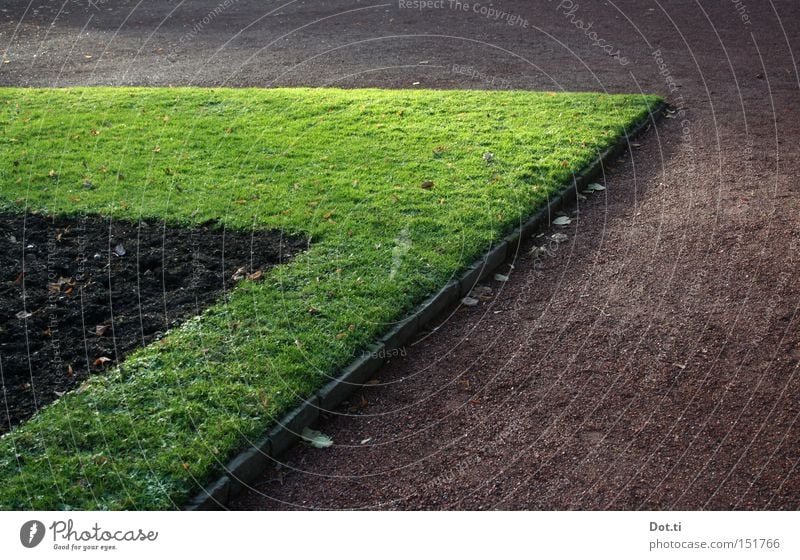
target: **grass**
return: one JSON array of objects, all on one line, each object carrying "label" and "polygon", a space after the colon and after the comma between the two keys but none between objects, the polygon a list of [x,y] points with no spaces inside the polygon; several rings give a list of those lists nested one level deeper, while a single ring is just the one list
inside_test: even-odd
[{"label": "grass", "polygon": [[353,359],[358,352],[545,202],[548,196],[646,115],[657,97],[517,92],[284,89],[267,90],[110,88],[50,89],[0,89],[0,208],[64,214],[97,213],[117,218],[153,217],[187,226],[215,219],[221,227],[243,229],[276,228],[312,236],[311,248],[292,262],[275,268],[260,282],[244,282],[223,301],[150,346],[137,351],[109,375],[95,377],[0,439],[0,509],[171,509],[197,492],[239,450]]}]

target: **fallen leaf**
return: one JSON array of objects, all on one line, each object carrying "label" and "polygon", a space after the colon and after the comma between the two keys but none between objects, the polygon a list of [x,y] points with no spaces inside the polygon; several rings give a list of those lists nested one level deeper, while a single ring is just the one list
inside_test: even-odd
[{"label": "fallen leaf", "polygon": [[470,292],[470,296],[481,299],[487,300],[491,298],[493,291],[490,286],[475,286]]},{"label": "fallen leaf", "polygon": [[561,233],[556,233],[551,236],[551,239],[557,243],[561,243],[567,241],[569,237],[565,234]]},{"label": "fallen leaf", "polygon": [[328,436],[316,430],[305,427],[301,434],[301,438],[312,446],[318,448],[326,448],[333,445],[333,440]]},{"label": "fallen leaf", "polygon": [[263,276],[263,271],[259,270],[248,275],[247,278],[252,281],[256,281],[261,279]]},{"label": "fallen leaf", "polygon": [[552,224],[559,226],[565,226],[571,224],[572,221],[570,217],[564,216],[560,216],[553,220]]},{"label": "fallen leaf", "polygon": [[245,267],[240,267],[233,273],[232,278],[235,281],[241,280],[241,279],[245,278],[247,274],[246,271]]},{"label": "fallen leaf", "polygon": [[20,311],[15,315],[17,319],[22,320],[26,319],[32,316],[32,313],[25,311]]},{"label": "fallen leaf", "polygon": [[468,306],[476,306],[479,302],[479,300],[475,298],[469,296],[465,296],[461,301],[463,305]]},{"label": "fallen leaf", "polygon": [[72,286],[74,285],[74,279],[71,278],[59,277],[57,281],[53,282],[47,284],[47,287],[50,292],[57,293],[68,290]]},{"label": "fallen leaf", "polygon": [[96,325],[95,330],[95,335],[98,336],[104,336],[109,330],[111,328],[110,325]]},{"label": "fallen leaf", "polygon": [[126,255],[126,250],[123,245],[120,243],[114,247],[113,251],[114,255],[119,256],[117,257],[122,257]]},{"label": "fallen leaf", "polygon": [[428,190],[433,188],[434,186],[434,182],[432,181],[425,181],[421,184],[421,188]]},{"label": "fallen leaf", "polygon": [[598,183],[592,183],[588,185],[586,190],[590,191],[601,191],[605,190],[605,186],[602,185]]},{"label": "fallen leaf", "polygon": [[111,359],[107,357],[103,356],[96,358],[96,360],[92,364],[96,367],[101,367],[107,363],[112,361],[111,360]]},{"label": "fallen leaf", "polygon": [[497,281],[503,282],[507,282],[509,280],[509,276],[501,274],[495,274],[493,278]]},{"label": "fallen leaf", "polygon": [[530,251],[530,254],[534,257],[538,257],[538,256],[546,253],[547,251],[545,246],[542,246],[538,247],[534,246]]},{"label": "fallen leaf", "polygon": [[363,445],[364,445],[371,441],[372,440],[371,436],[370,438],[368,438],[361,440],[360,444]]}]

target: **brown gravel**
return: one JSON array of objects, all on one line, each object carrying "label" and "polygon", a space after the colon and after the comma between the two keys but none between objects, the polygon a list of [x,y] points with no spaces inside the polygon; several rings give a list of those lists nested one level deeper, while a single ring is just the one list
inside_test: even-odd
[{"label": "brown gravel", "polygon": [[[397,3],[299,1],[266,16],[273,4],[239,0],[188,39],[180,39],[220,3],[215,0],[180,7],[164,21],[176,2],[135,2],[105,2],[80,34],[90,12],[74,3],[52,28],[48,7],[18,23],[27,1],[4,2],[0,33],[9,63],[0,65],[0,83],[40,85],[91,84],[316,85],[396,87],[494,87],[500,78],[521,89],[659,92],[687,112],[666,120],[606,177],[607,190],[581,203],[579,220],[561,230],[569,238],[537,262],[526,254],[533,242],[528,241],[507,283],[492,283],[496,295],[489,304],[451,310],[434,333],[421,339],[380,373],[381,385],[364,389],[365,408],[337,410],[320,428],[337,442],[332,449],[293,449],[279,472],[271,472],[234,506],[243,509],[333,508],[410,509],[794,509],[800,508],[800,375],[800,327],[797,264],[800,187],[797,183],[800,83],[793,53],[800,45],[800,6],[791,0],[746,2],[747,24],[731,2],[627,1],[581,3],[573,16],[565,16],[555,2],[505,1],[492,6],[527,18],[528,28],[448,9],[419,12],[399,9]],[[572,24],[571,17],[593,22],[592,30],[629,60],[624,67]],[[666,65],[663,75],[652,54],[658,48]],[[470,66],[484,77],[464,74]]]}]

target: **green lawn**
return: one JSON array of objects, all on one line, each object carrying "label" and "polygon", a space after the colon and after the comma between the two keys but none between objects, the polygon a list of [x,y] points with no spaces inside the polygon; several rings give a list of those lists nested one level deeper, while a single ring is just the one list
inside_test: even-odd
[{"label": "green lawn", "polygon": [[268,273],[264,281],[239,284],[226,305],[219,304],[168,334],[162,341],[134,353],[114,373],[93,378],[80,392],[70,393],[0,440],[0,509],[171,509],[199,491],[248,440],[261,434],[285,412],[324,383],[372,341],[519,223],[632,125],[646,117],[657,97],[478,91],[287,89],[160,89],[136,88],[24,89],[0,88],[0,208],[58,213],[97,213],[122,218],[154,217],[185,225],[214,220],[229,228],[276,228],[312,236],[311,250]]}]

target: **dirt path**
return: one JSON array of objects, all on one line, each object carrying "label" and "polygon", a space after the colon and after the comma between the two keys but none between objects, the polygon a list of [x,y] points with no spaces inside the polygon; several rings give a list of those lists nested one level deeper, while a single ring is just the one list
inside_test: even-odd
[{"label": "dirt path", "polygon": [[[490,5],[511,15],[492,20],[474,9],[403,9],[395,2],[192,2],[191,8],[172,2],[122,2],[107,1],[94,12],[78,1],[50,27],[54,14],[42,7],[18,24],[26,2],[5,2],[0,17],[0,46],[10,63],[0,65],[0,83],[40,85],[95,84],[314,85],[418,87],[509,87],[534,89],[660,92],[685,111],[671,116],[607,176],[608,190],[584,202],[576,225],[560,231],[569,237],[535,262],[525,248],[507,283],[493,285],[495,298],[483,306],[453,310],[433,335],[419,341],[380,373],[381,385],[366,389],[357,407],[337,411],[321,428],[337,442],[332,449],[294,449],[279,472],[272,472],[236,504],[238,508],[533,509],[741,508],[797,509],[800,505],[800,332],[798,266],[800,125],[797,118],[800,84],[793,53],[800,47],[800,7],[794,2],[749,1],[740,12],[734,2],[627,1],[574,4],[571,13],[556,2],[505,1]],[[575,27],[578,20],[594,23],[589,32]]]}]

